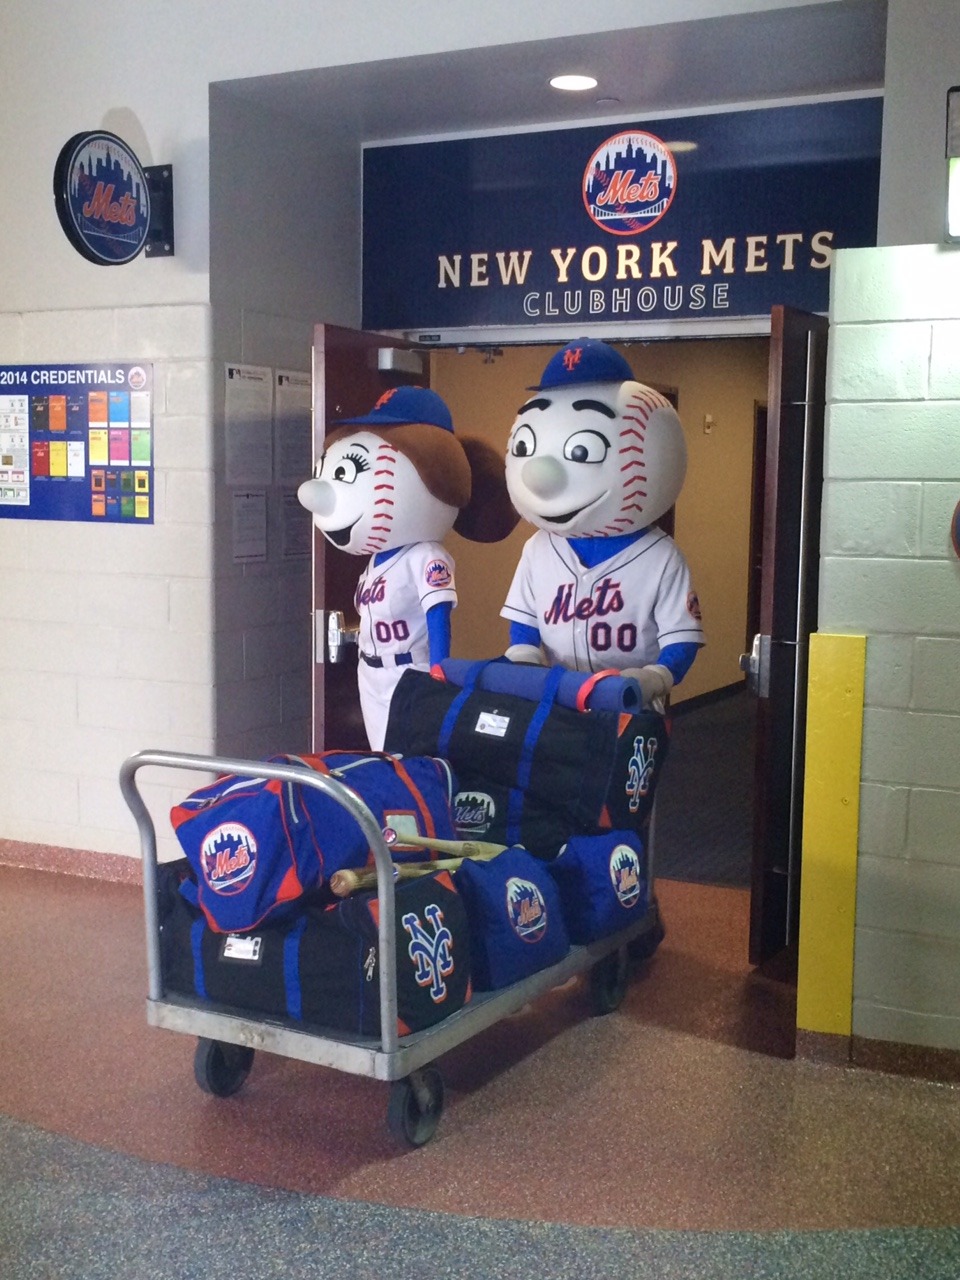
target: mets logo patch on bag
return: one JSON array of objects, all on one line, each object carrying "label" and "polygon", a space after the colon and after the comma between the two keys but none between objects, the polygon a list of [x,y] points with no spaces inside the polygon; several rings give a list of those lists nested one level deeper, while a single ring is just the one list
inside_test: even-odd
[{"label": "mets logo patch on bag", "polygon": [[465,904],[470,932],[473,980],[476,990],[495,990],[512,984],[559,961],[568,953],[570,944],[564,921],[559,892],[544,864],[521,847],[514,847],[485,862],[466,859],[455,872],[455,882]]}]

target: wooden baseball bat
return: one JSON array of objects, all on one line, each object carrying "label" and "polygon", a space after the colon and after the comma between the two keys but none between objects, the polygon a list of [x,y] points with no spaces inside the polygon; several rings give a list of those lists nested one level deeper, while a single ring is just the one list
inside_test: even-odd
[{"label": "wooden baseball bat", "polygon": [[387,829],[384,833],[385,841],[392,850],[425,849],[448,853],[455,857],[488,857],[504,851],[508,847],[498,843],[476,840],[455,840],[415,835],[413,836],[402,835]]},{"label": "wooden baseball bat", "polygon": [[[330,879],[330,887],[333,894],[338,897],[345,897],[355,892],[375,888],[377,884],[377,873],[374,867],[358,869],[345,869],[335,872]],[[395,863],[394,867],[397,880],[417,878],[443,870],[456,870],[466,858],[457,857],[423,862]],[[484,861],[494,857],[504,849],[500,846],[492,845],[489,850],[469,855],[473,860]]]}]

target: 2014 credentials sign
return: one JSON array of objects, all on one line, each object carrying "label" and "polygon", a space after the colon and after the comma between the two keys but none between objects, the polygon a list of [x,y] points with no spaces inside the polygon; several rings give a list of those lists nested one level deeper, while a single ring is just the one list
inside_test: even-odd
[{"label": "2014 credentials sign", "polygon": [[100,265],[118,265],[131,262],[146,245],[151,219],[150,194],[147,176],[136,155],[117,135],[103,131],[78,133],[61,150],[54,171],[54,193],[57,212],[62,228],[73,246],[86,259]]}]

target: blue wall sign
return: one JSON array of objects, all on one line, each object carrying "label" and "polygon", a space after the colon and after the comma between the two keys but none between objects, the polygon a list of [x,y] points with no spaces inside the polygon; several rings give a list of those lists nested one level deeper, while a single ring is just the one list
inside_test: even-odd
[{"label": "blue wall sign", "polygon": [[363,327],[396,330],[759,316],[779,302],[819,313],[828,309],[829,267],[835,250],[876,244],[882,100],[862,99],[592,127],[366,148],[363,165]]},{"label": "blue wall sign", "polygon": [[153,461],[152,366],[131,364],[0,366],[0,518],[10,518],[141,524],[153,523],[155,496]]},{"label": "blue wall sign", "polygon": [[117,265],[127,263],[137,256],[145,246],[150,226],[150,192],[146,174],[135,154],[121,139],[112,133],[99,131],[76,134],[62,148],[55,167],[54,192],[58,217],[66,236],[81,255],[98,265]]}]

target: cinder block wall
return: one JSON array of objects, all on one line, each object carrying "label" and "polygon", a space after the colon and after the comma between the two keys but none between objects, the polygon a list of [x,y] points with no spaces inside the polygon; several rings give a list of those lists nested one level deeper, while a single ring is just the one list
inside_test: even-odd
[{"label": "cinder block wall", "polygon": [[[214,744],[214,617],[210,585],[213,574],[214,465],[211,420],[211,309],[203,304],[0,315],[0,364],[31,364],[136,361],[153,364],[155,524],[145,526],[9,519],[0,522],[0,661],[4,682],[0,737],[3,783],[0,787],[0,833],[5,840],[72,852],[140,854],[136,831],[117,784],[119,766],[130,753],[150,747],[209,754]],[[183,777],[154,771],[143,790],[160,813],[184,792]]]},{"label": "cinder block wall", "polygon": [[960,1050],[960,564],[951,546],[950,519],[960,497],[960,252],[939,245],[841,251],[833,269],[821,579],[820,630],[868,635],[856,921],[853,1033],[862,1037]]}]

